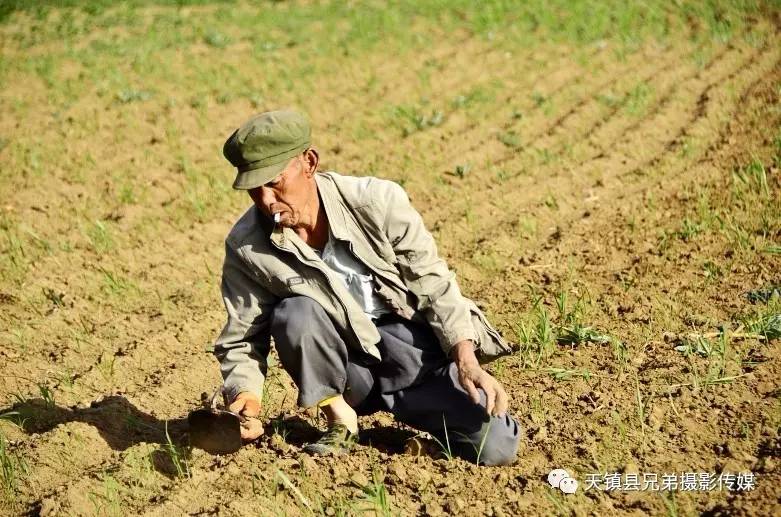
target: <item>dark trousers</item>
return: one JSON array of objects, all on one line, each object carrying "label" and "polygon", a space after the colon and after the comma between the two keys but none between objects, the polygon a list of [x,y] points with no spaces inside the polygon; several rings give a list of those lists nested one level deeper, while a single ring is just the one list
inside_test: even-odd
[{"label": "dark trousers", "polygon": [[436,337],[428,325],[409,321],[395,316],[381,318],[376,324],[382,340],[378,345],[382,361],[349,348],[321,306],[310,298],[299,296],[281,300],[275,308],[271,320],[271,331],[282,366],[291,375],[299,390],[298,405],[310,407],[331,396],[341,394],[358,414],[370,414],[376,411],[389,411],[398,420],[419,430],[431,433],[444,447],[449,443],[451,453],[470,461],[490,465],[508,464],[515,460],[520,436],[520,425],[508,414],[498,417],[490,417],[485,410],[486,398],[482,390],[480,404],[474,404],[459,382],[455,365],[442,351]]}]

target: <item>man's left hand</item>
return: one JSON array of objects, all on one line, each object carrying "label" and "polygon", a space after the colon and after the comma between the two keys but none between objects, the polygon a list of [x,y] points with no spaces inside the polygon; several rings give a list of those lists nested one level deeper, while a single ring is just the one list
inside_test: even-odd
[{"label": "man's left hand", "polygon": [[482,388],[486,395],[486,411],[493,416],[500,416],[508,410],[508,396],[499,382],[481,367],[474,352],[474,343],[470,340],[465,340],[457,343],[450,352],[458,369],[459,382],[469,395],[473,402],[479,405],[480,397],[477,388]]}]

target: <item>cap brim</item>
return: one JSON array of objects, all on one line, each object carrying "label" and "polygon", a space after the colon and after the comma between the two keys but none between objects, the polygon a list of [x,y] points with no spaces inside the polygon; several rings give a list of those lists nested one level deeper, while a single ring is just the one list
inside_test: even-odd
[{"label": "cap brim", "polygon": [[233,189],[245,190],[252,189],[261,186],[270,181],[280,174],[285,168],[288,161],[286,160],[283,162],[238,173],[233,184]]}]

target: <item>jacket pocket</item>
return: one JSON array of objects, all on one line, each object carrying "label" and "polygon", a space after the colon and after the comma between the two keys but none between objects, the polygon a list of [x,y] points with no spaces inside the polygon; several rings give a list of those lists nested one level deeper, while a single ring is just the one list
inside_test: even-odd
[{"label": "jacket pocket", "polygon": [[415,313],[414,305],[409,302],[408,297],[415,296],[407,291],[402,291],[397,289],[393,286],[386,284],[383,278],[376,275],[373,279],[374,291],[383,302],[388,309],[406,319],[411,319]]},{"label": "jacket pocket", "polygon": [[481,363],[487,363],[512,352],[512,348],[495,328],[490,324],[482,311],[470,300],[469,307],[473,325],[478,336],[479,342],[479,356],[478,358]]}]

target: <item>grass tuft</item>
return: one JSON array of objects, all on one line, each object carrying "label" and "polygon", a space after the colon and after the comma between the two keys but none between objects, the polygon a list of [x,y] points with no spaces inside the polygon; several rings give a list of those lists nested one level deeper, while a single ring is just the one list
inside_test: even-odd
[{"label": "grass tuft", "polygon": [[365,485],[358,487],[362,490],[364,501],[369,503],[369,508],[356,508],[363,512],[371,511],[376,515],[380,515],[385,517],[389,517],[395,514],[391,507],[387,489],[381,478],[379,470],[375,468],[372,471],[372,478],[370,482]]},{"label": "grass tuft", "polygon": [[176,477],[181,478],[191,478],[191,473],[189,463],[187,458],[189,454],[189,448],[175,444],[172,440],[168,430],[168,423],[166,420],[165,427],[165,435],[166,441],[163,445],[163,452],[169,460],[174,469]]},{"label": "grass tuft", "polygon": [[[9,503],[14,504],[16,500],[20,476],[25,475],[28,469],[24,460],[17,455],[8,450],[8,444],[3,433],[0,431],[0,472],[4,497]],[[4,419],[13,415],[7,413],[1,416]]]}]

